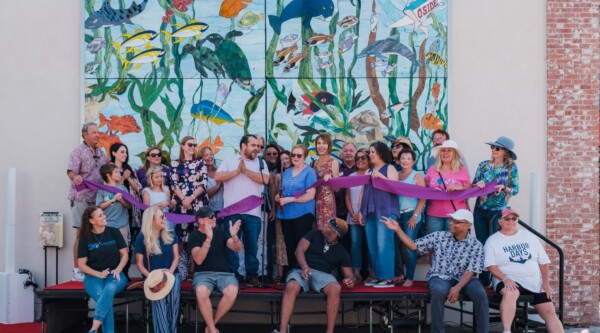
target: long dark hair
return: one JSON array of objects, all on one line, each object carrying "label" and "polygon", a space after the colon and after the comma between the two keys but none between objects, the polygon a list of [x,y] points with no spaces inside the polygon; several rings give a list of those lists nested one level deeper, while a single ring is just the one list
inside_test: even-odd
[{"label": "long dark hair", "polygon": [[90,221],[94,212],[97,210],[101,210],[101,208],[97,206],[90,206],[85,209],[82,215],[81,220],[81,225],[79,233],[79,238],[85,237],[88,242],[91,241],[91,236],[93,227]]},{"label": "long dark hair", "polygon": [[282,168],[281,156],[285,154],[286,155],[290,158],[291,158],[290,153],[291,155],[290,151],[286,150],[282,150],[278,155],[276,162],[276,169],[275,167],[277,173],[284,171]]},{"label": "long dark hair", "polygon": [[[125,144],[121,143],[115,143],[110,146],[109,152],[110,158],[112,163],[116,163],[115,162],[116,157],[112,154],[117,152],[121,147],[125,147],[125,148],[127,152],[127,156],[125,162],[124,162],[122,167],[124,172],[125,170],[129,170],[130,172],[131,177],[135,179],[137,178],[136,173],[133,169],[128,163],[129,156],[129,152],[128,148]],[[124,182],[123,184],[127,189],[129,192],[130,188],[129,182]]]},{"label": "long dark hair", "polygon": [[384,161],[384,163],[388,164],[391,162],[392,158],[390,149],[388,148],[386,144],[380,141],[378,141],[371,144],[370,147],[373,147],[378,156]]}]

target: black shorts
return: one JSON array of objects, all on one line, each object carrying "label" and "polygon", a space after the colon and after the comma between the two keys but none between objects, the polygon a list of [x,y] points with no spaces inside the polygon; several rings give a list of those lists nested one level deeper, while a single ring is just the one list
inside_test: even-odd
[{"label": "black shorts", "polygon": [[[520,284],[516,283],[517,284],[520,295],[533,295],[534,299],[532,303],[534,305],[552,302],[552,300],[548,298],[546,293],[542,292],[538,293],[532,292],[522,287]],[[504,287],[505,286],[503,282],[499,282],[496,288],[496,292],[500,295],[500,292]]]}]

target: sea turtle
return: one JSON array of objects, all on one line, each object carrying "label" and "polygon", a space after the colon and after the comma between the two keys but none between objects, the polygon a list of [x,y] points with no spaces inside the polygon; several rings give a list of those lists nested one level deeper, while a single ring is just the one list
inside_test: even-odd
[{"label": "sea turtle", "polygon": [[195,46],[188,44],[184,46],[183,50],[183,54],[189,54],[193,57],[194,61],[195,67],[203,78],[208,78],[207,70],[212,72],[215,76],[217,78],[221,77],[225,78],[225,68],[222,62],[217,56],[214,51],[202,45],[206,39],[202,39],[197,41]]},{"label": "sea turtle", "polygon": [[212,33],[205,38],[215,45],[215,54],[224,66],[228,77],[234,81],[238,86],[254,95],[256,91],[253,85],[249,64],[246,56],[242,50],[232,39],[233,37],[242,36],[241,32],[235,30],[228,33],[224,37],[216,33]]}]

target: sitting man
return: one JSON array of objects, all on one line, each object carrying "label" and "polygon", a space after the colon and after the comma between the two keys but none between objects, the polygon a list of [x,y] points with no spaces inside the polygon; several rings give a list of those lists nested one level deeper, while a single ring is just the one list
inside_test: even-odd
[{"label": "sitting man", "polygon": [[[287,276],[287,282],[282,301],[281,312],[280,333],[286,333],[296,298],[302,288],[302,292],[312,291],[325,294],[327,298],[326,316],[327,324],[326,333],[333,333],[339,305],[341,287],[331,272],[340,267],[345,278],[342,282],[350,289],[354,284],[354,277],[352,272],[350,255],[338,241],[347,233],[348,225],[343,219],[330,219],[323,229],[309,231],[298,244],[295,253],[299,268],[293,269]],[[275,329],[272,333],[279,333]]]},{"label": "sitting man", "polygon": [[381,221],[389,229],[395,232],[408,249],[415,250],[421,255],[433,251],[432,265],[426,276],[431,294],[431,333],[445,332],[444,322],[445,300],[452,304],[458,300],[459,294],[463,289],[468,298],[474,303],[473,311],[475,315],[476,332],[485,333],[489,332],[489,311],[487,294],[476,275],[482,272],[484,259],[483,252],[483,246],[476,238],[469,234],[469,230],[473,222],[473,215],[469,210],[461,209],[449,215],[451,218],[450,231],[444,231],[434,232],[414,241],[404,233],[395,220],[383,217]]},{"label": "sitting man", "polygon": [[[193,231],[188,240],[188,245],[195,263],[195,271],[193,283],[199,309],[206,324],[205,333],[217,333],[216,325],[219,321],[232,307],[238,294],[238,281],[230,270],[227,261],[226,248],[239,253],[243,247],[242,243],[237,236],[241,223],[239,219],[233,224],[229,221],[229,233],[232,237],[227,237],[226,231],[216,229],[216,219],[215,214],[210,207],[206,206],[199,209],[196,214],[198,229]],[[215,289],[221,292],[223,296],[218,304],[214,318],[210,296]]]}]

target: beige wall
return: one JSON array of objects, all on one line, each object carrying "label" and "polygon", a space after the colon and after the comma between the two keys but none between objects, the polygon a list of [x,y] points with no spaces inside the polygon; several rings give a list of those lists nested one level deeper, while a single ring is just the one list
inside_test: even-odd
[{"label": "beige wall", "polygon": [[[54,1],[31,0],[6,2],[0,12],[0,39],[3,43],[0,64],[0,109],[3,118],[0,122],[0,150],[3,154],[0,162],[0,244],[4,244],[7,167],[17,167],[17,245],[16,266],[32,269],[38,280],[43,280],[43,251],[37,243],[37,221],[40,212],[57,210],[66,214],[66,246],[60,252],[60,281],[67,280],[70,276],[73,235],[66,197],[68,186],[65,170],[70,150],[79,143],[80,109],[80,31],[79,2],[62,0]],[[543,222],[545,175],[546,111],[545,88],[545,1],[491,1],[461,0],[452,2],[451,17],[451,135],[463,148],[472,172],[480,161],[489,157],[489,147],[483,143],[506,134],[516,141],[522,191],[513,201],[513,206],[524,212],[528,210],[530,172],[540,174],[542,205],[537,208]],[[4,270],[4,256],[0,256],[0,271]]]}]

